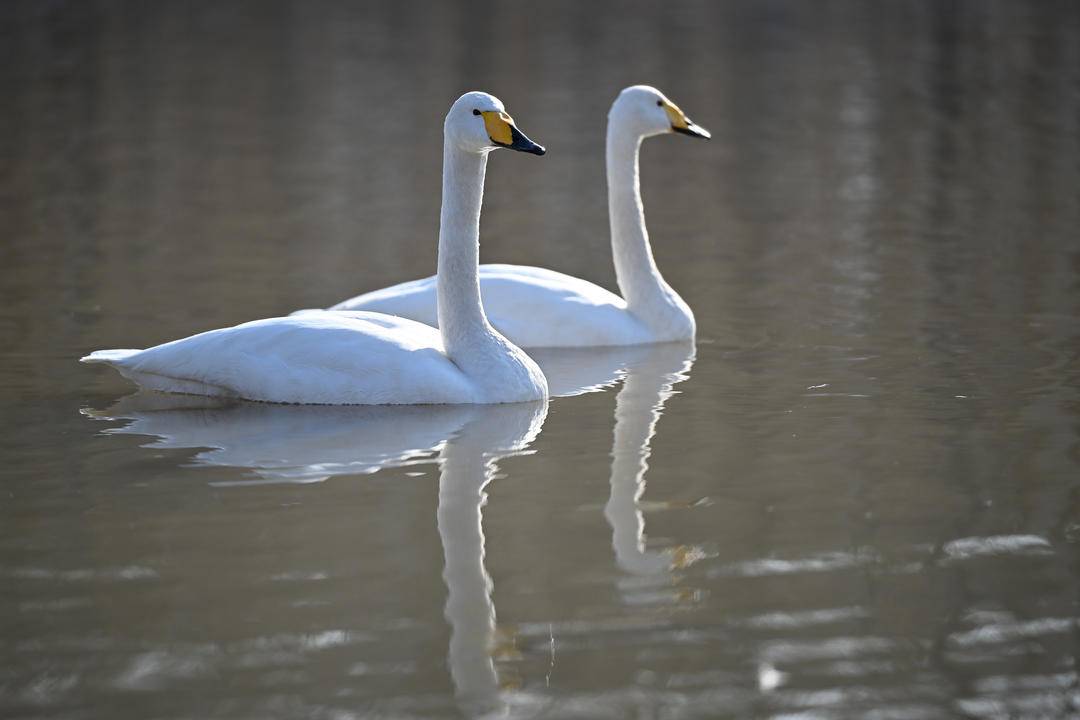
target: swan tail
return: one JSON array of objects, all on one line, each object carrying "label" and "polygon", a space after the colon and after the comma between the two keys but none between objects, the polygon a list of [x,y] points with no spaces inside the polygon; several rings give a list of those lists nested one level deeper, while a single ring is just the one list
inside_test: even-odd
[{"label": "swan tail", "polygon": [[112,349],[95,351],[86,356],[80,358],[79,362],[93,364],[107,364],[115,366],[120,366],[135,355],[141,352],[141,350],[133,349]]},{"label": "swan tail", "polygon": [[98,350],[80,359],[83,363],[110,365],[115,368],[125,377],[146,389],[163,392],[222,397],[233,397],[237,395],[230,389],[196,379],[170,376],[137,366],[132,360],[143,351],[131,349]]}]

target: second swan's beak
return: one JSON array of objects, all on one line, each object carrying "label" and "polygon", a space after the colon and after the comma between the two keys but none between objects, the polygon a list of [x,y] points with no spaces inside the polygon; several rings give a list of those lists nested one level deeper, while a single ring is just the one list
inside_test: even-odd
[{"label": "second swan's beak", "polygon": [[696,124],[687,117],[680,108],[673,103],[665,100],[663,106],[669,118],[671,125],[673,131],[694,137],[709,139],[711,138],[711,133],[702,127]]},{"label": "second swan's beak", "polygon": [[493,143],[498,146],[542,156],[546,153],[546,148],[534,142],[516,128],[513,120],[507,113],[498,111],[486,111],[481,113],[489,136]]}]

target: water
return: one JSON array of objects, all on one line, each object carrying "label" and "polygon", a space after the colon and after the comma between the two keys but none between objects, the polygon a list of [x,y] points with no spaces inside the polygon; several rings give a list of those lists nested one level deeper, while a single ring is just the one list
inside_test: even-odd
[{"label": "water", "polygon": [[[461,717],[497,711],[525,717],[821,717],[825,718],[1062,717],[1080,712],[1077,670],[1080,425],[1080,14],[1073,3],[686,3],[422,4],[10,2],[0,8],[0,338],[0,474],[0,713],[9,718]],[[434,269],[442,114],[452,99],[471,87],[496,92],[548,157],[498,153],[491,162],[482,231],[484,260],[547,265],[612,287],[601,157],[606,106],[623,85],[653,82],[715,135],[711,144],[665,136],[643,147],[642,187],[659,267],[698,314],[698,344],[542,356],[564,394],[547,404],[492,408],[289,408],[140,395],[114,373],[74,362],[89,349],[149,345],[204,329],[337,301],[359,291],[430,273]]]}]

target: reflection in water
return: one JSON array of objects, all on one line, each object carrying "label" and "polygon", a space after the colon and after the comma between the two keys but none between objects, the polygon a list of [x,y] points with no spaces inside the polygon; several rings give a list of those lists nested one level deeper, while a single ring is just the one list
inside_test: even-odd
[{"label": "reflection in water", "polygon": [[[446,101],[475,86],[499,91],[551,145],[549,159],[501,176],[485,197],[483,260],[549,267],[613,288],[601,145],[610,98],[626,84],[655,82],[711,123],[713,142],[693,147],[669,137],[642,149],[642,180],[658,264],[695,310],[700,328],[693,369],[643,452],[658,383],[620,426],[614,484],[611,452],[616,390],[630,391],[638,349],[596,360],[539,357],[557,395],[609,384],[614,390],[555,401],[534,446],[543,461],[508,459],[484,520],[485,564],[477,565],[479,486],[449,513],[470,528],[468,585],[484,588],[484,565],[496,579],[500,629],[512,620],[515,652],[495,655],[500,685],[511,675],[545,717],[1066,717],[1076,713],[1078,554],[1080,227],[1080,4],[955,2],[550,2],[528,18],[502,3],[78,2],[0,2],[0,338],[0,587],[0,716],[140,718],[461,717],[445,662],[449,638],[435,485],[423,477],[477,417],[436,411],[423,431],[389,434],[361,456],[364,411],[346,410],[333,423],[255,406],[193,412],[109,411],[198,450],[144,450],[133,436],[105,437],[75,409],[107,406],[127,387],[73,362],[84,351],[139,337],[147,345],[431,273],[438,216],[440,127]],[[693,541],[709,555],[685,569],[634,573],[643,556]],[[650,515],[653,497],[719,501]],[[474,632],[460,636],[484,645],[490,613],[481,588]],[[648,492],[638,502],[640,462],[648,450]],[[360,481],[304,482],[380,468]],[[699,589],[700,601],[672,603],[682,585]],[[639,510],[647,521],[649,542],[641,552]],[[617,533],[600,516],[609,501]]]},{"label": "reflection in water", "polygon": [[[450,672],[460,701],[468,708],[489,708],[498,702],[499,682],[493,657],[496,630],[491,578],[484,567],[485,545],[482,522],[486,486],[497,473],[496,460],[526,448],[539,433],[547,410],[547,403],[491,406],[288,406],[139,391],[122,399],[104,412],[82,411],[98,420],[131,420],[126,426],[107,429],[106,434],[157,435],[147,448],[207,448],[193,457],[195,464],[250,469],[256,477],[216,481],[215,486],[319,482],[335,476],[373,473],[383,469],[437,461],[440,471],[437,523],[444,554],[443,577],[448,590],[445,615],[452,628],[449,655]],[[558,395],[577,395],[608,386],[622,379],[616,402],[609,499],[603,512],[612,529],[612,542],[618,566],[629,573],[665,579],[671,569],[688,564],[693,552],[684,547],[658,551],[646,550],[642,502],[650,440],[673,386],[687,378],[695,352],[694,343],[670,343],[661,345],[614,348],[542,350],[535,353]]]},{"label": "reflection in water", "polygon": [[437,451],[440,471],[437,520],[445,560],[443,576],[448,592],[444,614],[451,626],[449,666],[457,694],[466,708],[485,709],[497,701],[499,685],[492,654],[495,628],[495,611],[491,596],[492,582],[484,566],[484,540],[481,511],[486,499],[485,488],[497,472],[496,461],[525,449],[540,433],[547,413],[547,402],[494,405],[430,406],[297,406],[248,403],[216,403],[210,398],[140,392],[123,399],[104,414],[88,413],[100,419],[129,418],[133,423],[106,432],[157,435],[162,438],[148,447],[163,448],[213,447],[195,457],[198,463],[250,468],[265,482],[315,482],[336,475],[367,473],[412,463]]},{"label": "reflection in water", "polygon": [[490,706],[497,698],[499,684],[492,655],[495,629],[495,608],[491,597],[492,581],[484,566],[485,542],[482,526],[482,509],[486,501],[485,488],[497,472],[496,461],[505,455],[525,448],[538,434],[546,412],[545,404],[537,406],[507,405],[486,408],[443,448],[440,458],[438,524],[445,560],[443,576],[448,589],[445,613],[452,627],[449,655],[449,665],[457,694],[467,708]]},{"label": "reflection in water", "polygon": [[211,448],[194,456],[194,462],[201,464],[253,469],[258,479],[229,480],[216,484],[246,484],[254,482],[318,482],[337,475],[370,473],[428,458],[450,437],[474,417],[475,409],[464,405],[416,406],[297,406],[242,402],[142,391],[126,397],[104,412],[83,411],[102,420],[131,419],[131,424],[104,431],[109,434],[155,435],[161,438],[145,446],[152,448]]},{"label": "reflection in water", "polygon": [[637,346],[624,347],[574,348],[546,348],[530,349],[529,353],[541,368],[549,382],[549,391],[552,397],[566,397],[601,390],[614,384],[619,380],[628,364],[642,352],[642,348]]},{"label": "reflection in water", "polygon": [[654,575],[684,564],[690,559],[691,552],[684,547],[657,552],[646,550],[645,521],[641,501],[645,491],[651,440],[667,400],[673,393],[674,385],[686,379],[693,362],[695,349],[693,344],[676,343],[651,346],[628,370],[616,400],[613,458],[610,481],[611,492],[603,513],[612,528],[612,544],[619,567],[634,574]]},{"label": "reflection in water", "polygon": [[[196,464],[252,469],[256,477],[216,482],[217,486],[318,482],[334,476],[364,474],[399,466],[437,461],[440,470],[437,522],[444,558],[443,576],[448,592],[444,614],[451,625],[449,668],[459,700],[467,710],[489,709],[499,703],[500,682],[493,657],[496,643],[496,621],[491,578],[486,570],[482,510],[486,502],[485,489],[497,472],[496,461],[525,448],[538,436],[548,409],[546,403],[488,406],[294,406],[239,402],[141,391],[122,399],[104,412],[82,411],[99,420],[130,419],[130,424],[105,430],[106,434],[158,435],[149,448],[207,448],[193,457]],[[626,572],[666,582],[670,571],[693,560],[693,551],[682,546],[661,551],[646,549],[643,498],[650,445],[658,421],[675,384],[687,379],[696,352],[693,343],[671,343],[652,346],[541,351],[538,358],[559,393],[575,395],[622,380],[616,401],[609,498],[604,509],[618,566]],[[626,587],[631,594],[642,589],[632,584]]]}]

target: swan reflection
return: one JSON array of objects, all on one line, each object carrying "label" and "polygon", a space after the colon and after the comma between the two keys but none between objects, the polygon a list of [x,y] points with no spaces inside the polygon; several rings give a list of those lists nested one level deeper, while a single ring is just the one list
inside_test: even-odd
[{"label": "swan reflection", "polygon": [[688,564],[697,553],[694,549],[683,546],[661,551],[647,551],[642,497],[646,488],[645,477],[651,452],[650,443],[666,402],[674,393],[674,386],[687,379],[694,360],[695,349],[692,343],[650,345],[629,363],[625,370],[625,378],[616,398],[615,422],[609,498],[603,512],[612,529],[612,543],[617,564],[623,570],[636,575],[658,575]]},{"label": "swan reflection", "polygon": [[[156,435],[149,448],[199,448],[194,464],[247,468],[254,476],[227,481],[232,484],[279,482],[316,482],[338,475],[372,473],[382,469],[418,463],[437,463],[439,470],[437,526],[444,553],[443,579],[448,589],[444,613],[451,629],[447,663],[459,701],[468,713],[490,709],[502,703],[495,653],[498,644],[492,580],[485,568],[485,539],[481,522],[487,484],[496,476],[498,460],[525,451],[542,430],[548,403],[483,406],[289,406],[229,401],[141,392],[126,398],[102,413],[83,411],[98,419],[130,421],[105,433]],[[686,379],[694,358],[694,345],[681,343],[628,348],[540,351],[536,355],[557,394],[578,394],[623,380],[617,396],[609,497],[603,513],[611,528],[616,564],[627,573],[666,582],[672,570],[686,563],[692,552],[683,548],[647,550],[642,499],[651,441],[663,408],[675,385]]]},{"label": "swan reflection", "polygon": [[691,362],[695,348],[693,342],[677,342],[664,344],[577,348],[538,348],[529,350],[530,355],[542,369],[549,382],[549,392],[552,397],[566,397],[603,390],[616,384],[630,372],[649,367],[659,357],[678,357]]},{"label": "swan reflection", "polygon": [[444,614],[451,627],[448,662],[457,696],[469,712],[489,709],[499,702],[499,681],[493,657],[495,642],[495,611],[491,596],[492,582],[484,566],[485,542],[482,527],[482,508],[486,501],[485,487],[497,473],[496,461],[524,451],[540,432],[547,413],[547,401],[499,405],[427,406],[297,406],[218,402],[208,398],[136,392],[103,413],[83,412],[101,420],[130,419],[129,425],[105,431],[109,433],[157,435],[150,448],[209,448],[195,456],[195,463],[249,468],[258,478],[242,482],[315,482],[336,475],[362,473],[419,462],[437,462],[440,471],[437,520],[444,556],[443,577],[448,590]]},{"label": "swan reflection", "polygon": [[553,397],[573,395],[600,389],[622,382],[617,395],[609,497],[603,511],[612,531],[612,542],[616,563],[621,570],[636,576],[664,578],[673,570],[688,565],[700,556],[700,549],[688,546],[679,546],[660,551],[646,550],[645,509],[667,509],[675,506],[670,503],[647,503],[643,501],[651,440],[667,400],[675,393],[674,386],[687,379],[695,358],[696,349],[693,341],[647,345],[569,349],[540,349],[529,351],[547,376]]},{"label": "swan reflection", "polygon": [[504,405],[486,408],[444,446],[440,455],[440,476],[437,521],[445,559],[443,576],[448,589],[445,613],[451,627],[449,665],[456,692],[463,703],[475,710],[496,702],[499,692],[499,683],[493,656],[495,641],[495,609],[491,598],[492,581],[485,568],[485,539],[482,526],[482,509],[486,502],[485,488],[497,473],[496,461],[525,449],[538,434],[546,412],[546,406],[535,408],[532,415],[522,405]]},{"label": "swan reflection", "polygon": [[194,464],[250,469],[256,476],[214,484],[240,484],[274,482],[318,482],[337,475],[370,473],[415,462],[430,462],[448,438],[468,423],[479,408],[465,405],[416,406],[335,406],[262,404],[193,396],[169,395],[144,391],[125,397],[104,412],[82,411],[86,414],[101,420],[130,420],[126,426],[106,429],[105,434],[132,434],[158,437],[144,447],[165,449],[206,448],[191,459]]},{"label": "swan reflection", "polygon": [[[415,462],[431,462],[446,440],[489,407],[466,405],[399,405],[365,406],[290,405],[245,402],[233,399],[158,393],[144,390],[122,398],[106,411],[82,410],[83,414],[98,420],[129,421],[127,425],[106,430],[104,434],[131,434],[157,437],[144,447],[159,449],[207,448],[192,458],[193,464],[249,468],[257,477],[214,484],[266,482],[318,482],[337,475],[370,473]],[[600,390],[620,380],[626,367],[639,363],[647,346],[537,351],[532,354],[549,379],[552,397],[565,397]]]}]

